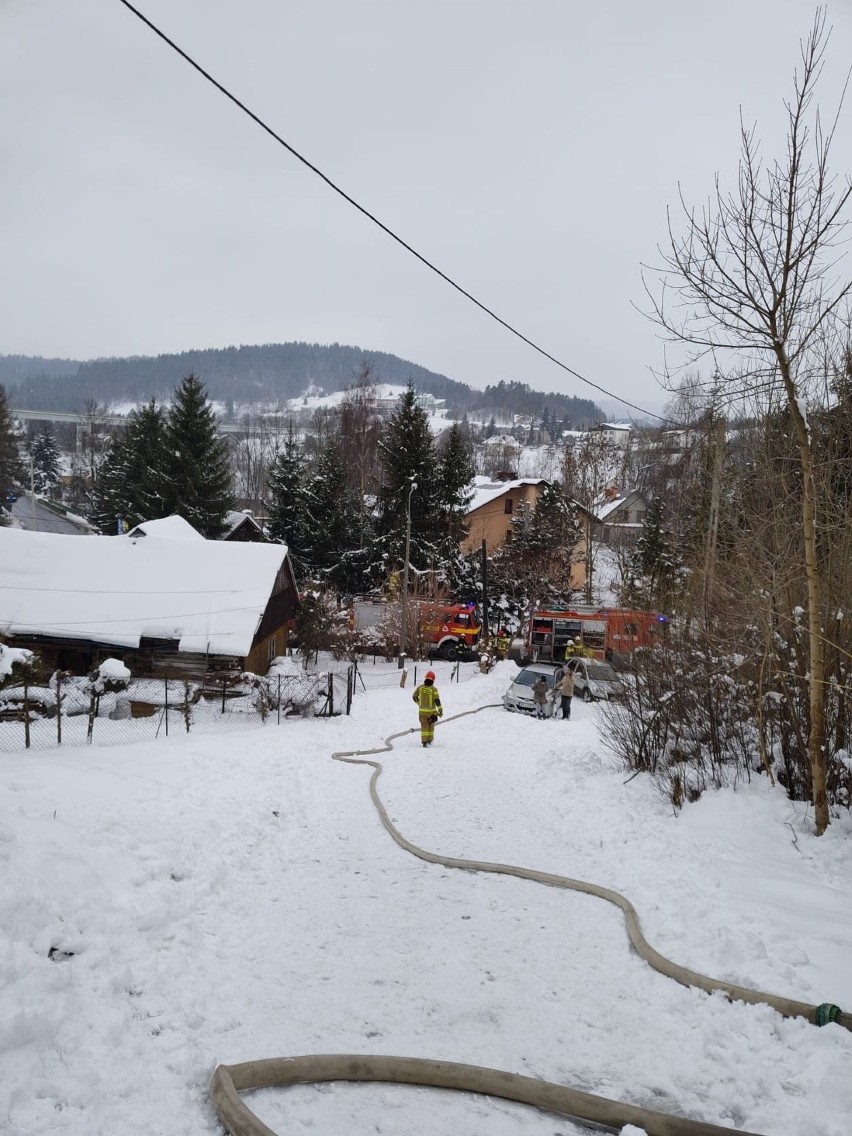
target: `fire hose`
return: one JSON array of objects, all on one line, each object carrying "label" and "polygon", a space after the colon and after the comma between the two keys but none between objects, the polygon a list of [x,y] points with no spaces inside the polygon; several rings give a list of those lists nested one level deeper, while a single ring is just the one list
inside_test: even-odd
[{"label": "fire hose", "polygon": [[[508,1099],[616,1132],[629,1124],[645,1130],[648,1136],[731,1136],[732,1129],[642,1108],[568,1087],[486,1067],[417,1058],[340,1054],[274,1058],[216,1067],[211,1084],[211,1096],[221,1122],[232,1136],[277,1136],[253,1114],[240,1095],[241,1090],[331,1081],[395,1083],[442,1088]],[[628,936],[634,949],[652,968],[684,985],[751,1004],[767,1004],[785,1017],[801,1017],[818,1026],[834,1023],[852,1031],[852,1015],[831,1004],[814,1005],[714,979],[675,964],[653,948],[645,938],[635,906],[621,893],[589,882],[512,865],[444,856],[422,849],[405,838],[392,823],[376,789],[384,766],[368,757],[393,750],[393,741],[416,731],[414,727],[389,735],[382,746],[373,749],[335,752],[331,756],[334,761],[371,766],[370,794],[384,827],[400,847],[423,860],[449,868],[513,876],[550,886],[590,894],[618,906],[624,915]],[[500,705],[490,704],[443,719],[444,724]],[[738,1136],[759,1136],[737,1129]]]}]

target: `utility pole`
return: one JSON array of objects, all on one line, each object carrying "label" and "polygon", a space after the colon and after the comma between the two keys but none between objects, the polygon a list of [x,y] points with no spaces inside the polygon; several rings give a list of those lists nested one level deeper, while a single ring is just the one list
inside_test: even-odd
[{"label": "utility pole", "polygon": [[417,487],[416,481],[412,480],[407,499],[406,526],[405,552],[401,601],[401,615],[400,650],[398,664],[399,669],[403,669],[407,646],[408,593],[411,522],[411,499],[413,492]]},{"label": "utility pole", "polygon": [[30,489],[31,505],[32,527],[32,531],[37,531],[36,514],[36,507],[34,483],[34,460],[31,452],[30,457]]},{"label": "utility pole", "polygon": [[725,417],[714,412],[709,430],[712,458],[711,490],[705,556],[704,587],[704,610],[705,628],[709,627],[716,560],[718,531],[720,510],[721,484],[724,464],[726,440],[726,422]]},{"label": "utility pole", "polygon": [[486,541],[483,537],[481,545],[481,568],[482,590],[482,630],[483,642],[487,645],[489,642],[489,613],[487,583],[487,556]]}]

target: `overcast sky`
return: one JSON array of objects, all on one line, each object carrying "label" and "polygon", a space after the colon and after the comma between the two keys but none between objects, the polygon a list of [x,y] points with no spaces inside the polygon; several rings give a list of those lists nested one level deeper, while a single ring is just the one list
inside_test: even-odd
[{"label": "overcast sky", "polygon": [[[664,358],[656,330],[632,306],[644,306],[640,262],[654,262],[679,181],[692,202],[705,198],[717,170],[727,177],[735,170],[739,108],[759,125],[767,154],[777,150],[799,40],[810,28],[815,5],[807,0],[599,0],[166,0],[138,0],[139,8],[315,164],[460,283],[568,364],[611,391],[654,409],[665,400],[650,373]],[[95,357],[290,340],[349,343],[389,351],[478,387],[503,378],[586,397],[590,390],[531,352],[401,250],[251,123],[115,0],[0,0],[0,353]],[[852,1],[834,0],[828,11],[834,31],[822,97],[831,105],[852,55]],[[852,158],[851,106],[834,161]]]}]

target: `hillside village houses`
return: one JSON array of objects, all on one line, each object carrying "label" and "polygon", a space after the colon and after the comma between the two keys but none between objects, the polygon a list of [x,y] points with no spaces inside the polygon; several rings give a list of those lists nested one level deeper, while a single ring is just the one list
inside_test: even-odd
[{"label": "hillside village houses", "polygon": [[627,449],[630,443],[630,439],[634,429],[630,423],[616,423],[604,422],[589,427],[589,433],[599,434],[609,443],[621,449]]},{"label": "hillside village houses", "polygon": [[283,653],[299,601],[287,547],[281,544],[206,540],[183,519],[175,516],[141,524],[124,536],[71,536],[0,527],[0,632],[9,646],[36,651],[45,666],[85,675],[107,656],[121,659],[133,675],[202,676],[212,670],[242,670],[265,675],[273,658]]},{"label": "hillside village houses", "polygon": [[613,488],[603,495],[595,504],[593,511],[594,519],[592,533],[594,538],[608,542],[617,537],[624,543],[626,538],[636,538],[643,527],[649,503],[639,491],[630,491],[623,493]]}]

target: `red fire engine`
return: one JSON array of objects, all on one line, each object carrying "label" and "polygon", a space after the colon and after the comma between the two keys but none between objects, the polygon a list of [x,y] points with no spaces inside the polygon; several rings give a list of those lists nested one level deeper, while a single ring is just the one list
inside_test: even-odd
[{"label": "red fire engine", "polygon": [[[461,604],[449,602],[412,600],[409,609],[411,619],[416,619],[416,634],[421,640],[423,651],[454,661],[465,656],[479,640],[481,631],[477,610],[473,603]],[[399,604],[391,604],[379,598],[365,598],[354,601],[352,612],[352,627],[358,631],[377,626],[387,619],[388,615],[399,610]]]},{"label": "red fire engine", "polygon": [[654,645],[667,621],[665,616],[654,612],[578,605],[571,608],[536,609],[527,625],[511,644],[510,655],[518,665],[525,666],[532,662],[560,662],[574,654],[603,659],[613,655],[629,653],[636,648]]}]

